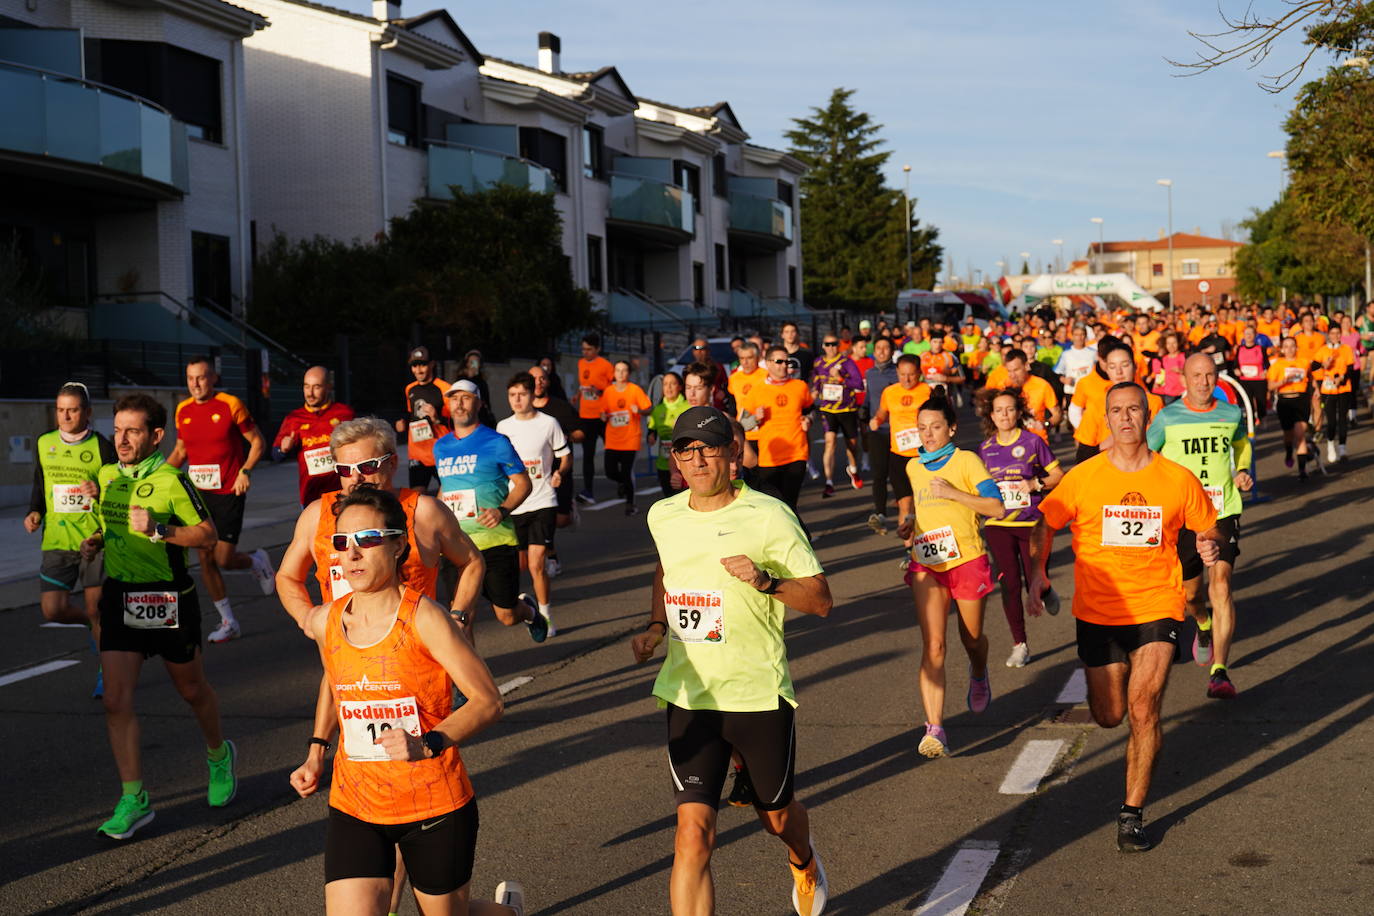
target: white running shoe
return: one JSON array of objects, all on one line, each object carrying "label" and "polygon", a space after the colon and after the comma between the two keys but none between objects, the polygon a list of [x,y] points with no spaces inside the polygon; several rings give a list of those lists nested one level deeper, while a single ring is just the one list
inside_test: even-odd
[{"label": "white running shoe", "polygon": [[252,563],[251,571],[264,595],[271,595],[275,589],[275,571],[266,551],[259,548],[250,555]]},{"label": "white running shoe", "polygon": [[1346,459],[1348,457],[1347,448],[1346,444],[1338,444],[1338,458],[1342,460]]},{"label": "white running shoe", "polygon": [[1338,460],[1338,456],[1335,440],[1328,439],[1326,445],[1326,459],[1328,464],[1335,464]]},{"label": "white running shoe", "polygon": [[804,871],[788,863],[793,879],[792,901],[794,912],[800,916],[821,916],[828,901],[828,880],[821,860],[814,847],[814,842],[811,847],[811,862]]},{"label": "white running shoe", "polygon": [[1015,643],[1010,654],[1005,663],[1006,667],[1016,668],[1020,668],[1025,666],[1029,660],[1029,652],[1027,643]]},{"label": "white running shoe", "polygon": [[546,575],[550,578],[555,578],[561,574],[561,562],[555,557],[547,557],[545,563]]},{"label": "white running shoe", "polygon": [[212,632],[207,638],[207,641],[213,643],[222,643],[241,637],[241,627],[237,621],[222,621],[219,627]]},{"label": "white running shoe", "polygon": [[498,883],[494,896],[494,902],[512,908],[518,916],[524,916],[525,912],[524,894],[522,885],[518,882],[513,880],[506,880]]},{"label": "white running shoe", "polygon": [[819,479],[820,475],[819,471],[808,461],[807,468],[808,473],[811,480],[815,480]]}]

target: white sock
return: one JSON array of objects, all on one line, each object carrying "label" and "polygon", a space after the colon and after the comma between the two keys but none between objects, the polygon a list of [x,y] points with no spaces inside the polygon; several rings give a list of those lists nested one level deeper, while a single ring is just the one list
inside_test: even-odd
[{"label": "white sock", "polygon": [[546,619],[550,619],[551,609],[551,604],[541,603],[538,607],[540,615]]},{"label": "white sock", "polygon": [[231,608],[230,599],[226,598],[215,601],[214,605],[224,623],[235,623],[236,621]]}]

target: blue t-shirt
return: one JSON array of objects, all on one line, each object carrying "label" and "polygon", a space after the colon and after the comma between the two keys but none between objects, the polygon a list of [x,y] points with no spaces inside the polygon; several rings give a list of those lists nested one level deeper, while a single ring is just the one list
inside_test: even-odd
[{"label": "blue t-shirt", "polygon": [[483,425],[478,425],[470,434],[460,439],[452,432],[437,440],[433,447],[435,465],[440,481],[440,499],[456,514],[462,529],[480,550],[503,545],[517,545],[513,522],[508,518],[492,529],[484,526],[476,519],[479,510],[499,507],[510,493],[510,476],[526,473],[524,463],[507,437]]}]

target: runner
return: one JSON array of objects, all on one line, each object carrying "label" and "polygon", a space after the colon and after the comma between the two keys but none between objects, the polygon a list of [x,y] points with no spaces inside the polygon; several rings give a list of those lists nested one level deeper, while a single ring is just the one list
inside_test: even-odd
[{"label": "runner", "polygon": [[833,482],[836,439],[838,434],[844,434],[848,463],[846,470],[853,488],[860,489],[863,483],[858,471],[859,455],[857,437],[857,398],[862,390],[863,380],[856,364],[849,357],[838,353],[839,339],[834,335],[828,334],[822,339],[823,354],[815,359],[812,370],[811,395],[821,417],[824,440],[822,462],[825,480],[822,498],[831,498],[835,492]]},{"label": "runner", "polygon": [[[577,412],[572,406],[552,385],[558,378],[551,368],[544,366],[546,360],[528,370],[535,381],[535,394],[532,402],[536,409],[553,417],[558,423],[570,447],[583,441],[584,435],[580,427]],[[555,489],[557,499],[556,530],[574,525],[575,505],[573,495],[573,474],[571,470],[561,476],[560,483]],[[561,574],[561,563],[558,558],[556,546],[556,537],[551,537],[546,549],[546,568],[550,579]]]},{"label": "runner", "polygon": [[1049,584],[1046,568],[1056,530],[1071,524],[1075,586],[1072,609],[1077,622],[1078,655],[1085,667],[1089,703],[1094,720],[1103,728],[1113,728],[1129,717],[1124,801],[1118,814],[1117,845],[1121,852],[1146,851],[1153,845],[1143,826],[1143,808],[1162,741],[1160,711],[1186,603],[1176,542],[1184,526],[1197,533],[1196,548],[1205,565],[1211,565],[1219,554],[1215,512],[1201,484],[1187,469],[1149,451],[1146,439],[1148,408],[1144,390],[1132,382],[1113,385],[1106,398],[1107,424],[1115,446],[1075,467],[1039,505],[1043,518],[1033,542],[1035,569],[1028,609],[1033,615],[1041,610],[1040,594]]},{"label": "runner", "polygon": [[814,360],[811,355],[807,346],[800,338],[797,324],[792,321],[785,321],[780,328],[781,345],[784,349],[788,357],[795,358],[798,369],[798,377],[804,381],[809,381],[814,364]]},{"label": "runner", "polygon": [[[745,398],[756,385],[763,384],[769,374],[761,364],[762,351],[758,344],[751,341],[741,346],[739,353],[740,365],[729,377],[728,382],[729,393],[733,399],[736,420],[744,420],[745,414],[742,405]],[[667,449],[670,444],[667,439],[675,416],[669,420],[666,429],[659,434],[662,452],[661,459],[671,476],[673,470],[668,467]],[[751,419],[746,430],[747,447],[756,451],[759,434],[757,426]]]},{"label": "runner", "polygon": [[868,519],[868,525],[876,534],[885,535],[887,531],[886,524],[888,485],[891,461],[890,439],[891,435],[888,416],[884,413],[884,422],[874,425],[873,420],[881,406],[881,399],[887,388],[898,383],[897,365],[892,361],[893,347],[891,339],[880,337],[873,341],[874,366],[864,374],[865,408],[868,413],[869,446],[867,450],[870,460],[872,475],[873,510]]},{"label": "runner", "polygon": [[[1097,362],[1092,371],[1079,380],[1068,411],[1070,423],[1074,428],[1074,438],[1077,443],[1074,463],[1080,463],[1098,452],[1098,442],[1094,438],[1100,434],[1100,424],[1093,424],[1093,432],[1082,428],[1083,417],[1089,412],[1088,408],[1104,397],[1111,384],[1108,380],[1105,368],[1105,357],[1110,349],[1121,345],[1119,339],[1112,335],[1102,334],[1096,342]],[[1088,441],[1091,436],[1095,441]]]},{"label": "runner", "polygon": [[1327,461],[1330,465],[1347,459],[1347,442],[1350,412],[1353,405],[1353,387],[1349,372],[1357,362],[1352,348],[1342,342],[1340,325],[1334,323],[1327,333],[1327,344],[1317,351],[1313,361],[1320,364],[1320,368],[1314,375],[1319,387]]},{"label": "runner", "polygon": [[[631,367],[628,361],[621,360],[615,363],[613,381],[602,393],[599,403],[599,408],[605,436],[604,469],[606,476],[617,484],[617,495],[625,501],[625,516],[636,515],[634,465],[643,441],[644,417],[652,411],[652,404],[639,386],[629,380]],[[723,372],[717,364],[710,364],[709,370]]]},{"label": "runner", "polygon": [[100,529],[81,542],[81,553],[90,561],[103,546],[106,577],[99,602],[101,662],[105,680],[104,707],[109,740],[121,783],[121,796],[111,817],[97,831],[112,839],[128,839],[155,817],[142,780],[140,730],[134,707],[134,693],[144,660],[159,654],[177,692],[190,707],[205,740],[209,773],[207,801],[212,808],[225,806],[236,796],[236,746],[223,738],[217,695],[205,676],[201,646],[200,610],[195,585],[187,570],[187,548],[213,549],[218,536],[201,494],[184,473],[170,464],[158,449],[165,435],[166,408],[145,393],[122,396],[114,406],[114,445],[118,462],[106,465],[98,471]]},{"label": "runner", "polygon": [[1058,397],[1052,385],[1044,379],[1030,373],[1030,363],[1025,352],[1018,349],[1012,349],[1004,357],[1004,365],[1007,373],[1008,387],[1019,389],[1027,409],[1024,427],[1049,444],[1048,429],[1058,425],[1062,416]]},{"label": "runner", "polygon": [[870,429],[875,432],[886,426],[889,431],[888,479],[897,503],[899,527],[914,511],[910,479],[907,473],[907,463],[919,454],[920,438],[918,427],[919,409],[932,395],[930,386],[921,380],[919,358],[910,354],[901,354],[896,363],[897,383],[884,388],[880,396],[878,410],[870,421]]},{"label": "runner", "polygon": [[584,489],[576,495],[578,502],[589,504],[595,501],[593,490],[595,470],[596,443],[598,438],[604,436],[605,429],[599,404],[603,392],[613,381],[614,369],[611,363],[600,355],[601,339],[597,333],[590,333],[582,338],[581,350],[582,356],[578,363],[578,374],[579,386],[572,403],[578,408],[579,421],[582,434],[582,468]]},{"label": "runner", "polygon": [[[81,382],[65,382],[58,391],[55,406],[56,428],[39,436],[35,444],[37,457],[28,511],[23,520],[25,530],[34,534],[42,527],[40,577],[40,609],[46,621],[82,625],[90,628],[92,649],[99,655],[99,603],[104,572],[101,555],[97,552],[88,559],[81,554],[81,543],[96,532],[100,524],[95,512],[98,494],[97,476],[101,467],[117,460],[112,442],[91,427],[92,411],[88,388]],[[92,697],[98,699],[103,695],[103,678],[99,668]],[[85,607],[72,603],[71,594],[80,589]]]},{"label": "runner", "polygon": [[448,407],[443,396],[449,384],[437,377],[434,362],[427,347],[418,345],[409,355],[409,364],[414,380],[407,385],[404,392],[408,417],[396,421],[395,432],[407,434],[408,471],[410,487],[424,492],[436,477],[432,448],[435,440],[448,432],[442,421],[448,416]]},{"label": "runner", "polygon": [[[564,477],[571,474],[572,466],[571,450],[557,421],[533,407],[534,378],[528,373],[518,373],[508,382],[507,393],[512,415],[496,425],[497,432],[508,437],[522,460],[532,485],[531,493],[512,513],[522,567],[529,570],[538,611],[547,623],[548,636],[557,635],[551,614],[551,591],[545,562],[546,548],[552,542],[556,525],[557,501],[556,490]],[[529,595],[521,595],[522,599],[529,603]]]},{"label": "runner", "polygon": [[[648,442],[655,455],[655,468],[664,498],[680,491],[673,483],[669,455],[671,443],[671,431],[677,417],[689,407],[682,393],[682,378],[676,372],[668,372],[661,377],[662,398],[649,415]],[[747,343],[741,346],[741,364],[743,365],[751,352],[757,363],[757,350],[753,344]],[[731,377],[732,383],[739,374],[738,370]]]},{"label": "runner", "polygon": [[[1046,442],[1028,428],[1029,409],[1022,394],[1014,388],[994,393],[987,405],[981,429],[986,437],[977,453],[999,490],[1006,513],[1001,519],[990,518],[984,526],[984,538],[998,566],[1003,607],[1013,641],[1012,650],[1005,663],[1007,667],[1024,667],[1030,659],[1022,594],[1023,585],[1028,588],[1033,571],[1030,553],[1031,531],[1040,518],[1038,506],[1045,493],[1054,487],[1063,476],[1063,470]],[[1059,597],[1051,589],[1044,602],[1049,613],[1056,616],[1060,607]]]},{"label": "runner", "polygon": [[1236,361],[1239,383],[1249,399],[1254,411],[1256,428],[1266,416],[1269,397],[1267,381],[1267,373],[1269,364],[1268,347],[1260,341],[1255,326],[1251,324],[1246,326],[1236,350]]},{"label": "runner", "polygon": [[[337,522],[331,545],[340,555],[350,593],[311,611],[303,623],[306,634],[316,641],[342,722],[341,753],[335,756],[325,843],[325,904],[328,913],[385,914],[392,887],[397,849],[405,862],[421,913],[523,914],[523,888],[506,881],[496,891],[500,904],[468,902],[478,824],[477,806],[459,746],[501,718],[504,704],[489,671],[442,607],[404,583],[399,573],[409,550],[406,512],[393,493],[362,486],[337,502]],[[304,798],[316,792],[336,721],[322,721],[319,712],[305,762],[290,775],[291,786]],[[453,710],[454,685],[468,698],[461,708]]]},{"label": "runner", "polygon": [[984,712],[992,699],[988,666],[989,643],[983,627],[986,598],[993,589],[990,567],[978,526],[979,517],[1000,518],[1005,512],[1000,491],[975,453],[956,449],[953,438],[957,431],[957,416],[948,400],[937,395],[920,405],[917,430],[921,445],[918,459],[906,464],[916,513],[902,516],[898,534],[912,544],[907,580],[911,588],[923,641],[919,685],[926,722],[918,752],[929,758],[948,756],[950,746],[942,723],[945,688],[945,641],[951,601],[956,605],[959,635],[970,662],[967,704],[975,715]]},{"label": "runner", "polygon": [[1171,330],[1159,336],[1160,352],[1149,361],[1150,384],[1149,390],[1161,398],[1166,405],[1172,403],[1182,396],[1184,391],[1183,368],[1187,356],[1182,352],[1182,342],[1178,333]]},{"label": "runner", "polygon": [[[751,413],[759,425],[757,482],[759,490],[781,500],[797,514],[801,487],[805,476],[809,449],[807,438],[810,419],[805,413],[813,404],[810,388],[805,381],[789,377],[789,356],[785,346],[776,345],[767,350],[765,367],[769,375],[763,384],[754,386],[740,406],[742,413]],[[692,401],[689,371],[688,401]]]},{"label": "runner", "polygon": [[[454,430],[435,443],[434,452],[441,490],[440,497],[458,519],[462,529],[481,552],[485,563],[482,593],[492,605],[496,617],[505,627],[525,623],[534,642],[542,643],[548,634],[548,622],[519,591],[518,539],[510,519],[513,512],[529,495],[533,487],[522,460],[508,438],[479,423],[480,398],[475,384],[465,378],[453,384],[447,394]],[[473,638],[471,613],[466,634]]]},{"label": "runner", "polygon": [[264,596],[274,589],[274,572],[266,551],[259,549],[248,555],[237,551],[251,473],[265,450],[265,439],[239,398],[214,390],[219,380],[209,357],[195,356],[187,363],[186,376],[189,397],[179,403],[175,412],[177,442],[166,462],[174,468],[186,466],[191,482],[199,489],[217,534],[218,543],[198,549],[202,579],[222,622],[206,639],[216,644],[240,637],[241,625],[233,613],[221,570],[250,569]]},{"label": "runner", "polygon": [[1053,370],[1061,377],[1066,397],[1072,398],[1078,381],[1092,372],[1097,359],[1097,350],[1087,345],[1087,329],[1081,325],[1075,325],[1071,333],[1071,346],[1062,353]]},{"label": "runner", "polygon": [[1310,403],[1307,394],[1310,382],[1310,361],[1299,359],[1297,341],[1291,336],[1282,339],[1279,356],[1271,362],[1267,375],[1269,391],[1275,396],[1275,408],[1283,435],[1285,450],[1285,466],[1291,469],[1294,465],[1294,455],[1296,450],[1299,480],[1306,480],[1309,455],[1307,431],[1311,415]]},{"label": "runner", "polygon": [[739,753],[753,782],[756,812],[766,831],[779,837],[787,848],[793,878],[792,905],[799,916],[818,916],[826,907],[829,884],[811,838],[808,812],[794,796],[796,698],[788,669],[783,633],[786,608],[825,618],[833,606],[826,578],[795,516],[777,500],[730,479],[731,463],[740,460],[729,419],[717,410],[697,406],[680,415],[672,434],[673,455],[690,490],[653,504],[647,520],[660,557],[653,584],[650,622],[630,643],[635,660],[645,664],[668,636],[672,637],[652,692],[666,715],[677,824],[670,896],[673,914],[714,913],[715,891],[709,863],[715,843],[717,810],[732,750]]},{"label": "runner", "polygon": [[304,375],[304,406],[295,409],[284,418],[273,444],[273,461],[280,461],[293,452],[297,452],[300,503],[303,508],[324,493],[339,490],[340,484],[329,447],[330,434],[338,424],[354,417],[352,408],[333,401],[333,392],[328,370],[321,366],[313,366]]},{"label": "runner", "polygon": [[[1113,442],[1105,417],[1105,388],[1100,397],[1093,395],[1086,399],[1088,405],[1083,414],[1077,433],[1083,435],[1079,443],[1090,442],[1101,452],[1112,448]],[[1114,385],[1126,382],[1135,382],[1137,368],[1133,352],[1128,345],[1119,342],[1105,349],[1104,363],[1108,385]],[[1158,395],[1146,392],[1150,420],[1163,408],[1163,401]]]},{"label": "runner", "polygon": [[1220,534],[1219,553],[1208,574],[1207,595],[1211,603],[1210,614],[1202,590],[1203,565],[1191,531],[1182,530],[1177,541],[1188,611],[1198,624],[1193,646],[1193,660],[1199,665],[1210,666],[1207,697],[1232,700],[1237,693],[1228,673],[1229,650],[1234,638],[1236,612],[1231,580],[1239,552],[1241,502],[1240,491],[1249,491],[1254,483],[1249,473],[1251,446],[1242,409],[1215,397],[1217,371],[1209,353],[1190,355],[1184,368],[1185,396],[1162,410],[1152,421],[1147,432],[1148,448],[1190,470],[1203,486],[1217,515],[1216,527]]}]

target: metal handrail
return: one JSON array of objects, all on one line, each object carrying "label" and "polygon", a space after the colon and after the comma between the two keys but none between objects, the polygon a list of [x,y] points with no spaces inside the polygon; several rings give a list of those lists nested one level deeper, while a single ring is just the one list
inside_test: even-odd
[{"label": "metal handrail", "polygon": [[[95,301],[112,301],[123,298],[152,296],[162,298],[173,304],[178,310],[177,318],[194,324],[197,316],[197,308],[203,308],[234,326],[244,334],[252,336],[289,359],[303,366],[308,366],[309,362],[291,350],[208,297],[200,297],[193,300],[196,304],[196,309],[161,290],[145,290],[124,292],[113,294],[96,294]],[[224,332],[211,326],[212,330],[222,336]],[[244,346],[244,342],[238,342],[237,346]]]},{"label": "metal handrail", "polygon": [[174,115],[167,109],[153,101],[122,89],[88,79],[13,61],[0,59],[0,67],[16,70],[29,71],[45,76],[76,83],[120,96],[140,104],[153,108],[174,119]]}]

